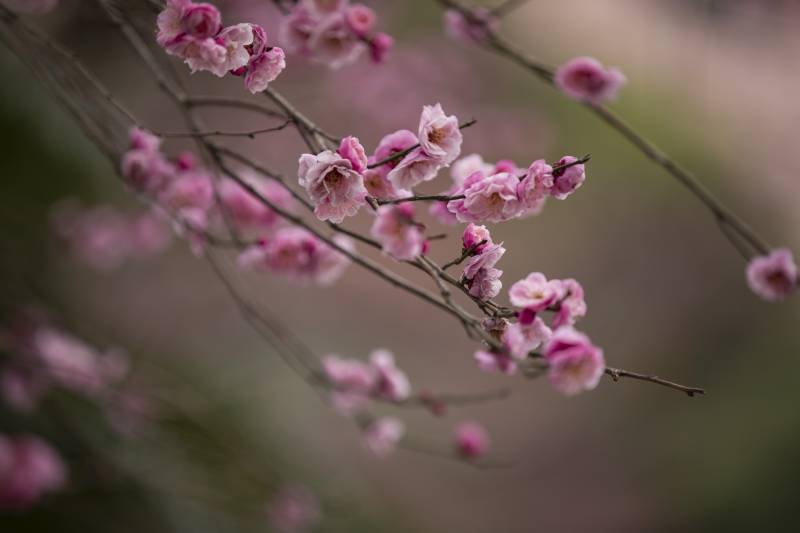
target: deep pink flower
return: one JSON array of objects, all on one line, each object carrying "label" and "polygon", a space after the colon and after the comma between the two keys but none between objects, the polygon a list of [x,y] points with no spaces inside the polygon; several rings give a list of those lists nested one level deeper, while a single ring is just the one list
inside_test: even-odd
[{"label": "deep pink flower", "polygon": [[371,235],[382,243],[384,252],[401,261],[405,260],[412,261],[422,252],[424,240],[422,229],[413,221],[414,211],[414,206],[410,202],[397,205],[384,205],[379,207],[377,211],[377,217],[371,229]]},{"label": "deep pink flower", "polygon": [[791,251],[786,248],[780,248],[772,251],[769,255],[756,257],[751,260],[747,268],[747,279],[750,289],[766,301],[779,302],[797,289],[800,279],[797,266],[794,261]]},{"label": "deep pink flower", "polygon": [[371,396],[375,388],[376,378],[373,368],[361,361],[354,359],[342,359],[336,355],[327,355],[322,358],[322,367],[333,387],[330,396],[331,403],[335,410],[344,415],[349,415],[364,409],[371,403]]},{"label": "deep pink flower", "polygon": [[[585,179],[585,167],[582,163],[552,172],[553,183],[549,193],[559,200],[563,200],[583,183]],[[553,166],[559,166],[577,161],[577,158],[570,156],[565,156]]]},{"label": "deep pink flower", "polygon": [[349,27],[356,35],[363,38],[374,28],[376,20],[376,15],[374,11],[368,7],[362,4],[354,4],[346,9],[345,14],[346,20]]},{"label": "deep pink flower", "polygon": [[486,301],[497,296],[502,287],[502,283],[499,278],[504,271],[492,268],[480,268],[468,282],[469,294],[481,300]]},{"label": "deep pink flower", "polygon": [[384,457],[390,454],[395,450],[397,442],[400,440],[405,432],[405,426],[403,422],[395,417],[384,417],[370,424],[363,432],[363,440],[364,446],[378,457]]},{"label": "deep pink flower", "polygon": [[370,45],[371,57],[372,62],[376,64],[381,64],[386,61],[394,46],[394,39],[385,33],[379,32],[369,42]]},{"label": "deep pink flower", "polygon": [[165,10],[160,13],[157,18],[157,25],[159,29],[156,39],[158,44],[163,47],[167,47],[177,38],[184,33],[181,22],[181,17],[184,9],[191,4],[190,0],[167,0]]},{"label": "deep pink flower", "polygon": [[448,209],[456,215],[459,221],[466,222],[490,221],[497,222],[508,220],[519,215],[522,210],[517,196],[516,189],[519,179],[511,173],[502,173],[487,177],[484,173],[479,171],[469,176],[456,193],[465,195],[464,199],[453,200],[448,203]]},{"label": "deep pink flower", "polygon": [[435,178],[439,169],[442,164],[440,160],[432,157],[427,154],[420,148],[416,148],[409,153],[387,174],[387,178],[396,189],[411,189],[424,181],[429,181]]},{"label": "deep pink flower", "polygon": [[265,90],[268,84],[277,78],[286,66],[285,59],[285,55],[282,49],[277,46],[257,56],[254,56],[250,58],[247,68],[247,72],[244,82],[246,88],[254,94]]},{"label": "deep pink flower", "polygon": [[175,159],[175,166],[180,170],[187,170],[194,169],[197,165],[196,158],[192,152],[188,151],[181,151]]},{"label": "deep pink flower", "polygon": [[367,163],[367,157],[363,147],[357,137],[349,136],[343,139],[338,150],[338,153],[341,157],[350,161],[354,170],[359,173],[363,173],[366,169]]},{"label": "deep pink flower", "polygon": [[222,77],[229,71],[234,70],[247,65],[250,59],[250,49],[253,45],[254,37],[253,27],[249,24],[244,23],[224,28],[215,39],[217,43],[221,44],[225,49],[225,55],[223,61],[212,69],[208,69],[218,76]]},{"label": "deep pink flower", "polygon": [[457,427],[454,433],[454,442],[459,453],[464,457],[468,459],[476,459],[482,457],[488,452],[490,445],[490,440],[488,435],[482,426],[475,422],[464,422]]},{"label": "deep pink flower", "polygon": [[461,278],[469,280],[473,278],[480,269],[487,269],[493,267],[506,251],[502,246],[503,242],[499,244],[492,244],[486,245],[480,253],[472,256],[467,266],[463,269]]},{"label": "deep pink flower", "polygon": [[284,485],[267,505],[266,516],[272,528],[281,533],[302,533],[309,530],[320,522],[322,518],[321,508],[313,492],[307,487],[300,485]]},{"label": "deep pink flower", "polygon": [[552,335],[552,330],[546,326],[543,320],[539,317],[535,317],[531,323],[525,324],[521,321],[514,323],[506,328],[503,339],[504,346],[511,354],[516,359],[523,360],[527,357],[529,352],[538,348],[541,343],[550,339]]},{"label": "deep pink flower", "polygon": [[[477,226],[473,223],[470,223],[465,229],[462,237],[463,251],[464,253],[469,250],[474,246],[473,254],[479,254],[488,246],[493,244],[489,231],[487,230],[485,226]],[[485,241],[484,244],[477,246],[481,241]]]},{"label": "deep pink flower", "polygon": [[315,213],[320,220],[330,220],[335,223],[339,223],[347,216],[354,216],[358,210],[364,203],[364,198],[366,194],[362,176],[352,168],[352,163],[348,160],[331,151],[326,151],[317,155],[303,154],[300,159],[298,172],[299,184],[305,187],[310,197],[316,204]]},{"label": "deep pink flower", "polygon": [[600,62],[590,57],[576,57],[557,69],[554,78],[555,84],[563,93],[572,98],[594,106],[598,106],[610,101],[616,100],[619,92],[628,80],[617,68],[604,68]]},{"label": "deep pink flower", "polygon": [[322,19],[313,29],[307,41],[307,47],[311,55],[312,61],[323,64],[334,70],[352,64],[357,60],[367,47],[366,43],[360,40],[349,28],[344,14],[340,12],[334,12]]},{"label": "deep pink flower", "polygon": [[520,201],[524,209],[529,210],[534,210],[539,209],[543,201],[550,193],[553,183],[552,167],[542,159],[534,162],[529,168],[525,176],[517,185],[517,193]]},{"label": "deep pink flower", "polygon": [[395,366],[394,357],[390,351],[383,349],[377,349],[370,353],[370,363],[376,379],[375,384],[374,394],[379,397],[398,402],[407,399],[410,393],[410,385],[406,374]]},{"label": "deep pink flower", "polygon": [[7,437],[0,434],[0,508],[24,510],[36,503],[44,494],[61,490],[66,483],[68,474],[67,467],[56,450],[39,438],[27,435]]},{"label": "deep pink flower", "polygon": [[206,3],[189,3],[183,8],[180,19],[180,26],[182,31],[196,38],[207,38],[216,36],[222,28],[221,17],[219,10],[213,5]]},{"label": "deep pink flower", "polygon": [[511,286],[509,290],[509,297],[512,305],[534,312],[542,311],[559,300],[563,296],[561,282],[557,280],[548,281],[543,274],[536,272],[530,274],[523,280],[518,281]]},{"label": "deep pink flower", "polygon": [[573,396],[584,390],[590,390],[596,387],[605,370],[605,364],[602,350],[592,344],[586,335],[577,331],[570,326],[565,326],[556,330],[550,340],[545,343],[543,350],[545,361],[549,364],[548,377],[555,388],[567,396]]},{"label": "deep pink flower", "polygon": [[487,8],[483,7],[477,7],[472,10],[471,14],[475,21],[470,21],[458,9],[448,9],[443,16],[444,29],[447,36],[457,42],[468,45],[475,45],[480,44],[488,38],[488,31],[495,31],[499,26],[499,20],[493,16]]},{"label": "deep pink flower", "polygon": [[459,128],[458,119],[454,116],[446,116],[438,102],[435,106],[424,106],[420,120],[418,135],[421,148],[428,156],[440,160],[443,164],[448,165],[456,159],[460,153],[463,138]]},{"label": "deep pink flower", "polygon": [[474,356],[477,362],[479,370],[490,373],[495,373],[499,372],[510,375],[515,373],[517,368],[516,362],[508,356],[502,353],[497,353],[481,349],[476,351]]},{"label": "deep pink flower", "polygon": [[253,62],[253,60],[261,56],[268,51],[268,39],[265,31],[261,26],[254,24],[250,24],[253,35],[253,41],[248,50],[249,54],[251,57],[248,66]]},{"label": "deep pink flower", "polygon": [[575,279],[566,279],[561,281],[561,294],[566,295],[561,302],[559,309],[553,320],[553,328],[557,329],[563,326],[571,326],[575,324],[576,320],[585,316],[587,310],[587,306],[584,300],[584,292],[582,286]]}]

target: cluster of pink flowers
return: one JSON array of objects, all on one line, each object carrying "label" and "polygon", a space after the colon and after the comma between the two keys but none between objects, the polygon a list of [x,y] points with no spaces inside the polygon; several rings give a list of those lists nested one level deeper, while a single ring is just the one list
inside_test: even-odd
[{"label": "cluster of pink flowers", "polygon": [[223,28],[219,10],[209,3],[194,3],[189,0],[167,0],[167,7],[157,18],[158,29],[157,42],[170,54],[183,58],[193,71],[205,70],[221,77],[228,73],[238,76],[244,75],[244,86],[253,93],[265,90],[269,82],[276,78],[285,67],[285,56],[282,48],[268,47],[266,33],[260,26],[245,23]]},{"label": "cluster of pink flowers", "polygon": [[785,248],[779,248],[764,256],[758,256],[752,259],[747,268],[747,282],[752,291],[767,301],[774,302],[779,302],[796,290],[800,284],[800,274],[793,258],[791,251]]},{"label": "cluster of pink flowers", "polygon": [[298,0],[288,15],[282,18],[278,32],[279,41],[288,52],[309,58],[313,62],[325,65],[332,69],[337,69],[351,64],[358,60],[365,50],[369,49],[372,61],[377,64],[384,62],[393,46],[393,39],[385,33],[372,33],[377,20],[374,11],[360,3],[351,4],[348,0]]},{"label": "cluster of pink flowers", "polygon": [[485,301],[489,300],[498,294],[502,286],[500,279],[503,271],[493,268],[505,252],[502,243],[494,245],[488,230],[483,226],[477,226],[471,222],[465,230],[462,237],[463,248],[462,254],[472,250],[470,260],[462,272],[461,279],[468,286],[470,295]]},{"label": "cluster of pink flowers", "polygon": [[322,511],[319,503],[313,491],[304,485],[287,484],[281,487],[277,493],[267,504],[266,513],[267,520],[275,531],[282,533],[301,533],[309,530],[320,522],[322,518]]},{"label": "cluster of pink flowers", "polygon": [[445,34],[454,41],[467,45],[476,45],[481,44],[487,40],[489,33],[496,30],[499,26],[499,20],[491,14],[487,8],[481,6],[472,9],[470,13],[471,17],[467,17],[459,9],[449,9],[444,12],[443,19]]},{"label": "cluster of pink flowers", "polygon": [[370,353],[370,362],[366,363],[356,359],[342,359],[336,355],[328,355],[322,358],[323,369],[332,388],[330,399],[332,406],[339,412],[346,415],[366,409],[374,399],[382,399],[397,402],[407,399],[410,393],[410,385],[405,373],[396,367],[392,353],[384,349],[377,349]]},{"label": "cluster of pink flowers", "polygon": [[[451,174],[454,184],[447,193],[452,196],[463,194],[466,198],[449,201],[446,206],[448,214],[440,207],[433,208],[431,212],[445,223],[453,223],[453,217],[460,222],[474,222],[485,221],[498,222],[538,214],[541,210],[547,197],[552,196],[560,200],[564,199],[582,184],[585,178],[585,168],[583,164],[574,164],[578,159],[567,155],[552,166],[538,159],[527,170],[518,168],[513,161],[503,160],[494,165],[485,163],[479,155],[474,154],[454,163]],[[553,169],[565,165],[568,167]]]},{"label": "cluster of pink flowers", "polygon": [[0,434],[0,509],[24,510],[33,505],[45,495],[63,489],[68,477],[68,468],[56,450],[38,437],[28,435],[8,436]]},{"label": "cluster of pink flowers", "polygon": [[576,100],[584,102],[592,106],[598,106],[616,100],[621,89],[626,84],[627,79],[618,68],[606,68],[596,59],[589,57],[576,57],[557,69],[554,76],[553,80],[557,87],[566,95]]},{"label": "cluster of pink flowers", "polygon": [[118,267],[127,259],[144,259],[156,255],[165,250],[171,241],[172,233],[166,214],[152,211],[133,216],[123,214],[110,205],[100,205],[85,210],[76,198],[67,198],[57,203],[50,212],[56,234],[66,246],[70,254],[84,264],[99,270],[109,270]]},{"label": "cluster of pink flowers", "polygon": [[[245,249],[240,255],[237,262],[240,268],[272,272],[286,275],[290,281],[302,284],[310,282],[323,286],[330,285],[339,278],[350,263],[348,257],[301,226],[290,226],[279,230],[272,236],[262,236],[257,243]],[[350,251],[354,250],[354,242],[348,236],[338,235],[333,238],[335,243],[343,249]]]}]

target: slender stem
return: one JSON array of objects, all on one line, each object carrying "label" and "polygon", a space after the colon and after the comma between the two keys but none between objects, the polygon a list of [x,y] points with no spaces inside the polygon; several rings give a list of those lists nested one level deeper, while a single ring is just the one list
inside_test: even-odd
[{"label": "slender stem", "polygon": [[627,377],[652,382],[658,384],[684,392],[689,396],[692,397],[696,394],[706,394],[704,389],[685,386],[659,378],[658,376],[640,374],[615,368],[607,367],[604,372],[612,377],[614,381],[618,381],[620,377]]},{"label": "slender stem", "polygon": [[592,155],[588,154],[587,155],[575,161],[552,167],[552,172],[555,173],[570,167],[586,163],[590,160],[591,156]]},{"label": "slender stem", "polygon": [[485,239],[473,245],[463,253],[460,257],[445,264],[441,267],[443,271],[452,266],[461,264],[465,259],[471,255],[478,246],[482,246],[488,242]]},{"label": "slender stem", "polygon": [[[373,169],[396,160],[398,161],[415,149],[420,147],[419,142],[417,144],[394,154],[386,158],[374,163],[367,166],[368,169]],[[459,126],[459,129],[463,129],[475,124],[477,120],[473,118],[464,123]]]},{"label": "slender stem", "polygon": [[234,137],[248,137],[252,139],[257,135],[263,133],[279,131],[284,129],[295,121],[293,119],[287,119],[284,123],[278,126],[267,128],[241,132],[216,130],[216,131],[181,132],[154,132],[157,136],[174,138],[189,137],[227,136]]}]

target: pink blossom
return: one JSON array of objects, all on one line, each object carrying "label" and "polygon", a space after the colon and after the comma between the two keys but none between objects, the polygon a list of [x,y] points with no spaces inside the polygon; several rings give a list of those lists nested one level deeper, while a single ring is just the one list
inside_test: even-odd
[{"label": "pink blossom", "polygon": [[561,282],[557,280],[548,281],[543,274],[536,272],[530,274],[523,280],[518,281],[511,286],[509,290],[509,297],[512,305],[528,310],[535,313],[546,309],[551,305],[555,303],[563,296]]},{"label": "pink blossom", "polygon": [[[563,200],[583,183],[585,179],[585,168],[583,164],[579,164],[558,170],[552,172],[553,183],[549,193],[559,200]],[[553,166],[558,166],[568,164],[578,160],[571,156],[565,156]]]},{"label": "pink blossom", "polygon": [[499,244],[487,244],[480,253],[472,256],[468,264],[462,272],[461,278],[469,280],[473,278],[480,269],[487,269],[493,267],[506,251],[502,246],[503,242]]},{"label": "pink blossom", "polygon": [[178,37],[184,33],[181,22],[181,17],[184,9],[191,4],[190,0],[167,0],[166,5],[166,9],[159,14],[157,18],[157,25],[159,29],[156,39],[158,44],[163,47],[166,47],[176,40]]},{"label": "pink blossom", "polygon": [[350,161],[352,165],[353,170],[359,173],[363,173],[366,169],[367,165],[367,157],[363,147],[357,137],[349,136],[343,139],[337,152],[341,157]]},{"label": "pink blossom", "polygon": [[488,435],[481,425],[475,422],[464,422],[457,427],[454,433],[454,442],[459,453],[464,457],[468,459],[476,459],[482,457],[488,452],[490,445],[490,440]]},{"label": "pink blossom", "polygon": [[340,12],[334,12],[322,19],[313,29],[307,41],[307,47],[312,55],[312,61],[325,65],[334,70],[354,63],[367,47],[349,28],[344,14]]},{"label": "pink blossom", "polygon": [[225,47],[225,53],[224,60],[218,65],[210,71],[218,76],[222,77],[229,71],[234,70],[247,65],[250,59],[250,49],[253,43],[254,37],[253,27],[249,24],[244,23],[224,28],[216,38],[216,42]]},{"label": "pink blossom", "polygon": [[554,82],[559,89],[569,97],[589,104],[593,106],[598,106],[604,103],[616,100],[619,92],[628,80],[617,68],[605,68],[598,60],[588,57],[576,57],[557,69],[554,78]]},{"label": "pink blossom", "polygon": [[482,156],[476,153],[457,160],[453,162],[450,168],[450,174],[453,181],[457,187],[461,187],[469,176],[477,172],[482,172],[486,175],[493,175],[494,166],[489,163],[484,162]]},{"label": "pink blossom", "polygon": [[[375,151],[374,158],[376,162],[384,160],[419,143],[417,137],[413,132],[406,130],[399,130],[391,134],[387,135],[382,138]],[[386,173],[395,168],[400,162],[402,158],[398,158],[390,161],[376,168],[382,170]]]},{"label": "pink blossom", "polygon": [[129,241],[128,246],[128,253],[138,258],[146,258],[156,255],[162,251],[168,246],[172,239],[172,234],[169,226],[166,222],[163,217],[151,212],[141,214],[129,223],[128,232]]},{"label": "pink blossom", "polygon": [[[441,224],[449,226],[456,226],[459,222],[455,214],[449,211],[447,206],[449,202],[441,201],[436,201],[431,204],[429,208],[429,214],[438,219]],[[448,191],[444,191],[438,194],[449,196],[455,193],[455,188]]]},{"label": "pink blossom", "polygon": [[307,487],[299,485],[284,485],[267,505],[266,514],[268,521],[275,530],[281,533],[302,533],[309,530],[320,522],[322,518],[321,508],[313,492]]},{"label": "pink blossom", "polygon": [[195,4],[190,2],[183,9],[180,19],[180,26],[182,31],[196,38],[207,38],[216,36],[222,28],[221,17],[219,10],[213,5],[206,3]]},{"label": "pink blossom", "polygon": [[497,222],[508,220],[517,216],[521,213],[521,205],[517,197],[516,188],[519,181],[517,177],[509,173],[502,173],[487,177],[484,173],[479,171],[472,174],[456,192],[459,195],[465,195],[464,199],[453,200],[448,203],[448,209],[456,215],[459,221],[464,222],[490,221]]},{"label": "pink blossom", "polygon": [[592,344],[587,336],[577,331],[570,326],[565,326],[556,330],[550,340],[545,343],[543,353],[545,360],[549,365],[548,376],[554,387],[567,396],[573,396],[584,390],[590,390],[596,387],[605,370],[605,364],[602,350]]},{"label": "pink blossom", "polygon": [[120,266],[129,251],[128,228],[127,221],[117,210],[110,206],[100,205],[82,212],[79,203],[73,203],[68,199],[55,204],[51,216],[56,225],[55,229],[68,245],[70,253],[78,260],[86,265],[99,270],[112,270]]},{"label": "pink blossom", "polygon": [[196,159],[193,153],[188,151],[182,151],[175,159],[175,164],[178,169],[183,170],[189,170],[195,168],[197,164]]},{"label": "pink blossom", "polygon": [[375,387],[374,391],[376,396],[398,402],[407,399],[410,393],[410,385],[406,374],[395,366],[394,357],[390,351],[383,349],[377,349],[370,353],[370,363],[376,377]]},{"label": "pink blossom", "polygon": [[2,369],[0,376],[0,389],[9,406],[19,412],[32,412],[50,388],[50,382],[44,372],[31,366],[22,364],[8,363]]},{"label": "pink blossom", "polygon": [[565,325],[570,326],[574,325],[577,319],[586,315],[587,307],[584,298],[584,292],[582,286],[575,279],[566,279],[561,281],[561,294],[566,295],[561,302],[559,309],[553,320],[553,328],[557,329]]},{"label": "pink blossom", "polygon": [[359,208],[364,204],[364,198],[366,194],[362,176],[352,168],[352,163],[348,160],[331,151],[326,151],[317,155],[303,154],[300,159],[298,172],[299,184],[306,189],[310,197],[316,204],[315,213],[320,220],[330,219],[333,223],[339,223],[347,216],[354,216]]},{"label": "pink blossom", "polygon": [[130,150],[140,150],[152,153],[158,152],[163,141],[164,140],[148,131],[137,126],[132,126],[129,131],[128,137]]},{"label": "pink blossom", "polygon": [[266,32],[261,26],[254,24],[250,24],[253,35],[253,42],[248,48],[250,59],[248,63],[248,67],[252,64],[253,60],[261,56],[268,51],[268,40]]},{"label": "pink blossom", "polygon": [[479,369],[485,372],[492,373],[501,372],[510,375],[516,372],[517,366],[513,359],[502,353],[496,353],[480,349],[476,351],[474,356],[477,362]]},{"label": "pink blossom", "polygon": [[553,185],[552,167],[542,159],[534,162],[529,168],[525,176],[517,185],[517,193],[520,201],[525,209],[529,209],[536,208],[541,205],[542,200],[550,194],[550,190]]},{"label": "pink blossom", "polygon": [[364,409],[371,403],[371,395],[375,387],[376,377],[373,369],[364,362],[353,359],[342,359],[336,355],[327,355],[322,358],[322,367],[333,388],[330,394],[330,401],[335,410],[344,415],[349,415]]},{"label": "pink blossom", "polygon": [[459,128],[458,119],[454,116],[446,116],[438,102],[435,106],[424,106],[420,121],[418,135],[420,146],[424,153],[433,158],[440,160],[443,164],[448,165],[456,159],[460,153],[463,138]]},{"label": "pink blossom", "polygon": [[59,0],[7,0],[7,2],[12,8],[14,10],[18,12],[39,15],[47,13],[53,10],[58,4]]},{"label": "pink blossom", "polygon": [[[473,254],[479,254],[488,246],[493,245],[492,240],[489,232],[485,226],[477,226],[473,223],[470,223],[465,229],[462,236],[463,252],[464,254],[474,246]],[[483,241],[485,241],[485,243],[481,245],[477,245]]]},{"label": "pink blossom", "polygon": [[253,56],[248,63],[247,73],[244,82],[246,88],[254,94],[265,90],[268,84],[276,79],[286,66],[285,59],[285,55],[282,49],[278,47],[275,47],[258,56]]},{"label": "pink blossom", "polygon": [[414,260],[423,250],[424,236],[420,227],[413,221],[414,211],[414,206],[410,202],[397,205],[384,205],[379,207],[377,211],[377,217],[371,229],[371,235],[382,243],[384,252],[401,261],[405,260],[409,261]]},{"label": "pink blossom", "polygon": [[786,248],[779,248],[764,256],[759,256],[752,259],[747,268],[747,279],[750,289],[764,300],[772,302],[780,302],[788,295],[795,291],[800,283],[800,279],[797,266],[794,261],[791,251]]},{"label": "pink blossom", "polygon": [[312,54],[308,48],[308,41],[311,34],[316,25],[315,21],[308,12],[298,3],[289,14],[280,20],[278,28],[278,39],[283,48],[290,54],[297,54],[308,57]]},{"label": "pink blossom", "polygon": [[[329,286],[339,279],[351,262],[350,258],[338,250],[321,241],[316,248],[312,263],[314,267],[312,276],[315,283],[320,286]],[[337,235],[333,237],[333,241],[343,249],[351,252],[355,252],[355,243],[350,237],[343,235]]]},{"label": "pink blossom", "polygon": [[21,510],[29,508],[47,493],[60,491],[67,482],[67,467],[56,450],[38,437],[26,435],[7,437],[0,434],[0,466],[4,466],[0,471],[0,508]]},{"label": "pink blossom", "polygon": [[546,326],[543,320],[539,317],[535,317],[532,322],[526,324],[521,321],[515,323],[506,328],[503,339],[504,346],[511,354],[516,359],[523,360],[527,357],[529,352],[538,348],[541,343],[546,341],[552,337],[552,330]]},{"label": "pink blossom", "polygon": [[177,213],[178,220],[174,222],[173,227],[176,234],[181,237],[186,239],[189,245],[191,252],[197,257],[202,257],[207,241],[208,214],[206,210],[199,207],[190,206],[181,208]]},{"label": "pink blossom", "polygon": [[386,61],[394,46],[394,39],[385,33],[379,32],[369,42],[370,45],[371,57],[372,62],[376,64],[381,64]]},{"label": "pink blossom", "polygon": [[406,155],[395,168],[388,172],[387,178],[396,189],[411,189],[424,181],[429,181],[435,178],[441,165],[441,161],[428,155],[420,148],[416,148]]},{"label": "pink blossom", "polygon": [[471,15],[474,21],[469,20],[458,9],[449,9],[444,13],[443,18],[445,33],[449,38],[457,42],[467,45],[475,45],[480,44],[487,40],[490,31],[495,31],[499,26],[499,20],[493,16],[487,8],[483,7],[478,7],[471,10]]},{"label": "pink blossom", "polygon": [[[283,225],[285,221],[280,215],[267,206],[258,198],[238,183],[230,179],[224,179],[219,187],[219,195],[227,215],[232,219],[238,229],[246,233],[253,233],[270,234]],[[291,194],[283,185],[272,179],[262,179],[253,172],[246,170],[241,170],[238,176],[249,185],[262,197],[274,205],[287,211],[292,212],[296,210],[296,202]]]},{"label": "pink blossom", "polygon": [[[388,180],[387,176],[388,172],[382,172],[380,167],[371,169],[367,169],[363,175],[365,187],[369,195],[380,200],[392,200],[411,196],[413,192],[403,189],[396,189]],[[369,157],[367,161],[368,165],[375,163],[375,157]]]},{"label": "pink blossom", "polygon": [[166,186],[176,170],[173,164],[163,158],[161,153],[147,149],[132,149],[125,153],[121,161],[121,173],[130,187],[135,191],[153,194],[157,193]]},{"label": "pink blossom", "polygon": [[354,4],[346,9],[345,14],[346,20],[349,27],[356,35],[363,38],[374,28],[376,20],[376,16],[374,11],[368,7],[362,4]]},{"label": "pink blossom", "polygon": [[525,170],[517,167],[514,161],[508,159],[504,159],[497,162],[492,169],[491,174],[495,174],[505,172],[513,174],[518,177],[522,176],[525,172]]},{"label": "pink blossom", "polygon": [[175,55],[184,59],[186,64],[190,66],[192,73],[199,71],[209,71],[221,76],[228,70],[224,68],[229,62],[227,44],[224,40],[208,38],[199,39],[186,34],[181,34],[166,45],[165,49],[168,54]]},{"label": "pink blossom", "polygon": [[469,294],[483,301],[489,300],[498,295],[502,287],[502,283],[499,278],[504,271],[492,268],[480,268],[468,282]]},{"label": "pink blossom", "polygon": [[344,11],[348,7],[349,0],[300,0],[298,6],[308,11],[312,15],[318,18],[322,18],[327,15]]},{"label": "pink blossom", "polygon": [[368,425],[363,432],[363,440],[364,446],[378,457],[386,457],[394,451],[397,443],[402,437],[405,432],[405,426],[403,422],[395,417],[384,417]]},{"label": "pink blossom", "polygon": [[206,211],[212,207],[214,199],[214,187],[212,175],[204,168],[181,172],[160,195],[160,200],[171,210],[177,212],[188,207],[192,207]]}]

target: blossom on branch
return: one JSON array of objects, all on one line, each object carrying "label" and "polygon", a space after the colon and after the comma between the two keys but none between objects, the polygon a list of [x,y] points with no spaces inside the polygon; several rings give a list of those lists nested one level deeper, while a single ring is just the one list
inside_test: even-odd
[{"label": "blossom on branch", "polygon": [[766,301],[775,302],[780,302],[788,295],[794,292],[800,284],[800,276],[791,251],[785,248],[779,248],[764,256],[758,256],[752,259],[747,268],[747,282],[752,291]]},{"label": "blossom on branch", "polygon": [[510,375],[516,373],[517,365],[514,360],[507,355],[503,353],[489,351],[482,349],[475,351],[475,358],[479,369],[485,372],[491,373],[495,373],[499,372]]},{"label": "blossom on branch", "polygon": [[566,279],[561,281],[561,293],[565,295],[553,320],[553,328],[557,329],[565,325],[570,326],[574,325],[577,319],[582,318],[587,313],[587,306],[584,300],[584,292],[580,283],[573,279]]},{"label": "blossom on branch", "polygon": [[[585,166],[582,164],[576,164],[565,168],[552,171],[552,185],[550,189],[550,195],[560,200],[563,200],[583,183],[585,179]],[[567,164],[574,163],[578,159],[572,156],[565,156],[554,165],[556,167]]]},{"label": "blossom on branch", "polygon": [[488,452],[490,445],[490,438],[482,426],[475,422],[463,422],[455,430],[453,437],[456,448],[460,455],[467,459],[476,459],[482,457]]},{"label": "blossom on branch", "polygon": [[377,217],[371,229],[371,235],[383,244],[382,251],[400,261],[412,261],[422,252],[425,240],[422,229],[413,219],[415,210],[410,202],[397,205],[384,205],[379,207],[377,211]]},{"label": "blossom on branch", "polygon": [[596,59],[589,57],[576,57],[556,70],[553,81],[563,93],[571,98],[584,102],[592,106],[599,106],[607,102],[616,100],[619,92],[628,80],[618,68],[606,68]]},{"label": "blossom on branch", "polygon": [[558,301],[563,295],[563,288],[560,280],[554,280],[548,281],[542,273],[536,272],[530,274],[523,280],[518,281],[511,286],[509,290],[509,298],[513,306],[523,308],[534,313],[545,310],[550,306]]},{"label": "blossom on branch", "polygon": [[402,421],[395,417],[385,417],[373,422],[363,430],[363,442],[365,447],[371,452],[379,457],[385,457],[392,453],[395,449],[397,444],[405,433],[405,425]]},{"label": "blossom on branch", "polygon": [[592,344],[586,335],[577,331],[570,326],[565,326],[556,330],[550,340],[545,343],[543,350],[543,356],[548,365],[548,377],[555,388],[567,396],[573,396],[584,390],[590,390],[596,387],[605,370],[605,364],[602,350]]},{"label": "blossom on branch", "polygon": [[489,176],[480,171],[469,176],[461,187],[456,191],[456,195],[464,195],[465,199],[449,200],[447,207],[449,211],[455,214],[460,222],[472,222],[485,221],[498,222],[513,219],[521,213],[521,204],[517,196],[516,190],[519,179],[511,173],[501,173]]},{"label": "blossom on branch", "polygon": [[488,244],[484,246],[480,252],[472,256],[468,264],[463,270],[461,276],[462,279],[470,280],[482,269],[487,269],[493,267],[499,260],[506,251],[502,246],[503,242],[499,244]]},{"label": "blossom on branch", "polygon": [[280,488],[276,495],[267,503],[266,516],[269,523],[274,530],[281,533],[301,533],[308,531],[319,523],[323,517],[319,502],[311,489],[302,485],[286,484]]},{"label": "blossom on branch", "polygon": [[424,106],[420,121],[418,134],[420,146],[423,152],[430,157],[439,160],[444,165],[448,165],[456,159],[460,153],[463,137],[459,128],[458,119],[454,116],[446,116],[438,102],[435,106]]},{"label": "blossom on branch", "polygon": [[354,216],[360,207],[365,204],[366,189],[363,182],[363,177],[354,169],[351,161],[334,152],[326,151],[316,155],[303,154],[299,161],[298,179],[300,185],[304,187],[315,204],[315,213],[320,220],[329,220],[335,223],[339,223],[347,216]]},{"label": "blossom on branch", "polygon": [[503,272],[502,270],[491,268],[480,268],[471,279],[466,282],[469,289],[469,294],[483,301],[487,301],[498,295],[502,287],[502,283],[499,279]]},{"label": "blossom on branch", "polygon": [[543,320],[538,316],[533,318],[533,321],[527,323],[521,320],[509,326],[505,329],[503,340],[504,347],[509,351],[513,357],[519,360],[523,360],[527,358],[529,353],[539,347],[541,343],[550,339],[552,335],[552,330],[546,326]]}]

